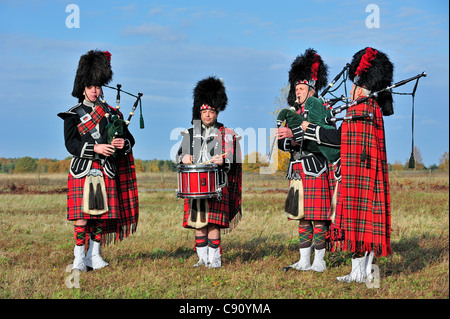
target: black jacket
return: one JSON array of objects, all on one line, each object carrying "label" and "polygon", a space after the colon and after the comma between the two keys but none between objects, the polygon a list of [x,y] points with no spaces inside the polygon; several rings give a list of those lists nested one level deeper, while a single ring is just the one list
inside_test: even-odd
[{"label": "black jacket", "polygon": [[[95,140],[89,132],[81,136],[78,130],[78,124],[81,123],[80,117],[77,112],[77,108],[83,108],[86,113],[91,113],[93,104],[87,101],[83,101],[65,112],[58,113],[58,116],[64,120],[64,137],[66,149],[73,156],[70,168],[70,173],[76,178],[84,177],[89,171],[93,160],[98,158],[101,162],[107,175],[112,178],[116,173],[116,168],[114,162],[111,158],[98,154],[94,152],[94,144],[106,143],[107,131],[105,128],[108,123],[108,120],[105,115],[100,121],[98,125],[98,130],[100,134],[100,139]],[[121,150],[116,150],[118,156],[122,156],[130,152],[135,143],[135,140],[127,128],[125,128],[125,147]],[[109,107],[108,111],[111,115],[116,115],[119,113],[113,108]]]}]

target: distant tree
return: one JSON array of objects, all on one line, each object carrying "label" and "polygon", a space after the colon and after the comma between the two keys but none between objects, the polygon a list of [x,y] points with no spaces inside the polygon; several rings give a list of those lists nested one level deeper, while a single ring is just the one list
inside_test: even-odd
[{"label": "distant tree", "polygon": [[175,163],[171,160],[168,160],[166,161],[167,165],[168,166],[170,171],[176,171],[177,169],[177,164]]},{"label": "distant tree", "polygon": [[[280,90],[280,96],[276,97],[274,102],[275,106],[275,111],[270,113],[275,116],[275,123],[279,113],[282,109],[287,107],[287,99],[289,91],[290,86],[291,85],[287,84]],[[290,154],[289,152],[285,152],[278,149],[278,166],[277,170],[279,171],[283,171],[283,172],[287,171],[290,159]],[[273,138],[271,135],[271,140],[273,140]],[[277,142],[277,140],[274,141]]]},{"label": "distant tree", "polygon": [[157,160],[152,160],[151,162],[150,160],[149,167],[149,171],[152,172],[158,172],[160,171],[158,165]]},{"label": "distant tree", "polygon": [[37,167],[36,159],[34,159],[30,157],[21,157],[23,158],[19,158],[16,165],[14,169],[14,173],[22,173],[35,172]]},{"label": "distant tree", "polygon": [[164,162],[160,167],[160,171],[163,172],[168,172],[169,170],[169,169],[168,165],[166,161],[164,161]]},{"label": "distant tree", "polygon": [[49,165],[47,173],[68,173],[70,168],[71,157],[58,161],[54,161]]},{"label": "distant tree", "polygon": [[261,166],[267,166],[260,162],[260,160],[261,154],[257,152],[253,152],[244,156],[244,161],[242,165],[242,170],[248,172],[259,172],[259,170]]},{"label": "distant tree", "polygon": [[57,160],[54,160],[46,158],[40,158],[42,159],[38,159],[36,163],[37,165],[37,171],[43,173],[49,172],[48,171],[48,169],[52,162],[54,162]]},{"label": "distant tree", "polygon": [[51,163],[50,164],[47,169],[47,172],[50,173],[58,173],[59,171],[59,161],[55,161]]},{"label": "distant tree", "polygon": [[444,152],[444,154],[440,157],[439,162],[439,168],[444,170],[445,171],[449,171],[449,152]]},{"label": "distant tree", "polygon": [[135,166],[135,171],[138,172],[144,172],[145,170],[143,165],[143,161],[140,159],[136,159],[134,160]]},{"label": "distant tree", "polygon": [[1,157],[0,160],[1,165],[0,172],[5,173],[12,173],[14,172],[15,164],[16,161],[13,159]]},{"label": "distant tree", "polygon": [[66,159],[58,161],[58,172],[61,173],[68,173],[70,169],[71,156],[70,159]]},{"label": "distant tree", "polygon": [[396,161],[395,160],[394,164],[391,165],[392,170],[395,171],[400,171],[404,169],[404,165],[402,164],[400,163],[402,162]]}]

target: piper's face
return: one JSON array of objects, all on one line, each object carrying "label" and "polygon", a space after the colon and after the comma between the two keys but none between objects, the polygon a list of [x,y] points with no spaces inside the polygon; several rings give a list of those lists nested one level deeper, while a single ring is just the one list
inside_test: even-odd
[{"label": "piper's face", "polygon": [[312,89],[306,84],[301,83],[301,84],[296,85],[296,94],[297,102],[300,104],[304,104],[309,97],[313,96],[314,92],[314,90]]},{"label": "piper's face", "polygon": [[86,86],[84,91],[83,94],[85,96],[85,100],[92,102],[96,101],[98,97],[103,95],[102,88],[99,86]]},{"label": "piper's face", "polygon": [[214,110],[207,109],[205,110],[201,110],[200,114],[202,123],[206,126],[210,126],[215,124],[217,120],[218,112],[217,112]]},{"label": "piper's face", "polygon": [[351,101],[353,101],[355,100],[362,95],[362,89],[358,86],[355,84],[353,84],[350,93]]}]

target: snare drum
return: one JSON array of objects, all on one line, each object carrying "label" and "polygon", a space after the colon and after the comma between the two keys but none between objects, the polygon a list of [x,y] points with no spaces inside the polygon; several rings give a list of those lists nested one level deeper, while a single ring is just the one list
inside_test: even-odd
[{"label": "snare drum", "polygon": [[177,182],[178,188],[176,192],[177,197],[188,198],[212,198],[216,197],[220,198],[222,190],[219,186],[219,179],[218,174],[219,172],[217,164],[193,165],[185,165],[181,164],[177,166]]}]

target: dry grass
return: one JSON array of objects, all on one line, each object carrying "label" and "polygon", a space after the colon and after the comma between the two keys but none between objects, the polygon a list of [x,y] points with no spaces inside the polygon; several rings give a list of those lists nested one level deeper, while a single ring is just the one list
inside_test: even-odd
[{"label": "dry grass", "polygon": [[[449,214],[448,175],[398,174],[391,175],[392,217],[392,257],[375,259],[381,273],[380,288],[369,289],[363,284],[346,284],[338,282],[334,278],[349,273],[351,265],[347,253],[327,253],[327,272],[321,273],[292,271],[287,273],[281,271],[282,267],[298,260],[298,236],[296,223],[287,221],[282,212],[287,184],[283,175],[275,176],[245,174],[243,199],[244,217],[236,229],[229,234],[222,235],[223,267],[217,270],[191,267],[196,261],[193,245],[193,231],[181,228],[183,211],[182,200],[175,200],[176,175],[172,173],[139,174],[141,214],[137,232],[123,242],[103,248],[103,256],[112,266],[105,269],[81,274],[79,290],[66,288],[65,280],[69,274],[64,270],[73,261],[73,224],[66,221],[66,194],[58,191],[64,189],[67,176],[41,175],[39,184],[36,175],[28,176],[0,176],[0,298],[168,298],[232,298],[247,299],[362,298],[389,298],[396,299],[419,298],[447,299],[449,295]],[[11,191],[11,184],[21,186]]]}]

